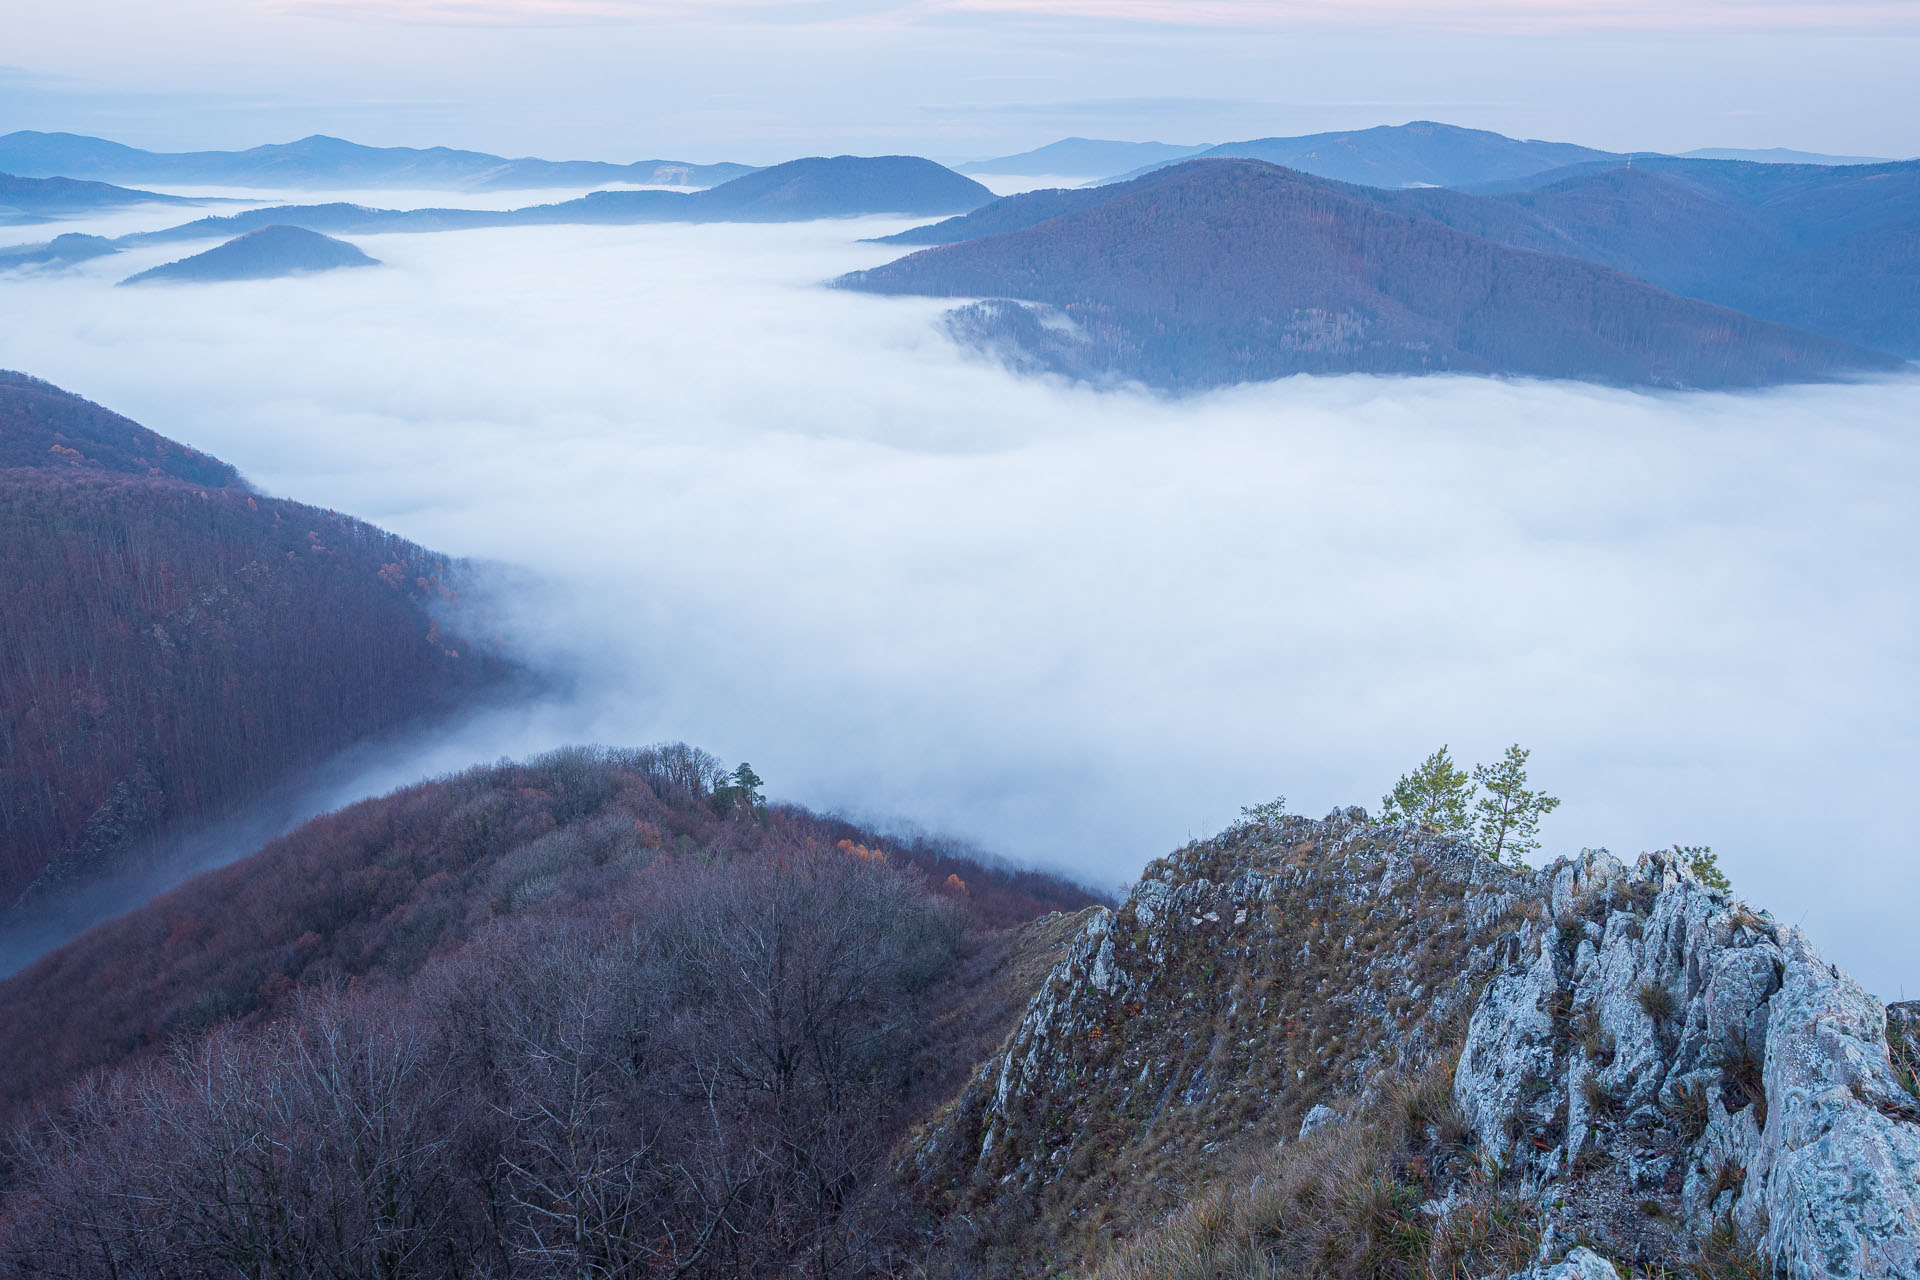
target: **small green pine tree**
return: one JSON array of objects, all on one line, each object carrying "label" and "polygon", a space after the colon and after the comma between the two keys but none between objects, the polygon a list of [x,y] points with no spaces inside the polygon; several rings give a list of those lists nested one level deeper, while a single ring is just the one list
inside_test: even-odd
[{"label": "small green pine tree", "polygon": [[1476,804],[1475,846],[1490,859],[1516,867],[1526,866],[1525,855],[1541,847],[1536,835],[1541,818],[1559,806],[1560,800],[1541,791],[1528,791],[1525,765],[1530,753],[1516,744],[1509,747],[1497,765],[1476,765],[1471,776],[1476,788],[1483,790]]},{"label": "small green pine tree", "polygon": [[759,789],[764,785],[763,780],[756,774],[748,763],[743,761],[732,773],[731,778],[733,785],[739,789],[745,802],[752,806],[765,805],[765,794]]},{"label": "small green pine tree", "polygon": [[721,814],[728,814],[736,808],[744,809],[751,815],[759,815],[765,806],[765,797],[762,791],[763,781],[753,770],[749,764],[744,761],[728,775],[722,783],[714,788],[712,802],[714,809]]},{"label": "small green pine tree", "polygon": [[1724,892],[1731,891],[1730,880],[1720,868],[1717,859],[1710,846],[1680,846],[1675,844],[1672,851],[1682,863],[1708,888]]},{"label": "small green pine tree", "polygon": [[1381,821],[1387,824],[1410,823],[1437,831],[1465,835],[1470,829],[1469,806],[1472,780],[1450,758],[1448,747],[1444,745],[1412,772],[1401,777],[1382,801]]}]

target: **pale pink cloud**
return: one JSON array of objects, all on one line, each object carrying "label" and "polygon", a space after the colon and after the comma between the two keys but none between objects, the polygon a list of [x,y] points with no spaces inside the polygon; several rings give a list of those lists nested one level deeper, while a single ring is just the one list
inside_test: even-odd
[{"label": "pale pink cloud", "polygon": [[1489,31],[1538,32],[1589,30],[1742,31],[1765,30],[1844,30],[1911,29],[1920,26],[1920,0],[1468,0],[1464,4],[1442,0],[947,0],[945,8],[980,13],[1067,17],[1202,26],[1301,27],[1324,28],[1397,25]]},{"label": "pale pink cloud", "polygon": [[783,21],[841,21],[855,10],[864,13],[922,9],[925,3],[897,4],[887,0],[856,6],[825,0],[268,0],[269,4],[285,12],[362,22],[413,25],[539,26],[608,23],[640,24],[663,22],[733,22],[756,19]]},{"label": "pale pink cloud", "polygon": [[283,11],[362,22],[445,25],[567,25],[583,23],[729,23],[758,20],[812,23],[903,23],[954,15],[1075,19],[1174,26],[1326,29],[1400,27],[1526,34],[1589,31],[1743,32],[1920,30],[1920,0],[267,0]]}]

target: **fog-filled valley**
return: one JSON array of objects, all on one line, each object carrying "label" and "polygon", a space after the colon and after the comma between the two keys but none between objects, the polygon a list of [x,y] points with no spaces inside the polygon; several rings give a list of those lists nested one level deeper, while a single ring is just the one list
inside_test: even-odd
[{"label": "fog-filled valley", "polygon": [[[686,740],[759,769],[773,795],[890,829],[935,831],[1112,888],[1168,849],[1283,791],[1298,813],[1374,802],[1395,776],[1443,742],[1469,762],[1525,742],[1538,780],[1566,801],[1543,826],[1547,856],[1711,843],[1742,892],[1812,931],[1831,957],[1888,1000],[1910,983],[1904,916],[1920,881],[1901,807],[1920,725],[1909,558],[1918,533],[1920,381],[1905,377],[1734,394],[1651,393],[1495,378],[1296,378],[1181,398],[1017,375],[952,343],[937,300],[864,297],[821,285],[899,255],[867,240],[913,225],[894,217],[760,226],[537,227],[352,238],[381,268],[276,281],[115,291],[121,278],[180,255],[160,244],[59,270],[0,277],[0,365],[29,371],[229,462],[264,492],[349,513],[485,570],[454,608],[460,626],[552,680],[550,694],[408,741],[315,800],[320,808],[482,762],[572,743]],[[118,234],[181,222],[175,210],[144,209],[64,222],[57,229]],[[490,191],[485,208],[527,203]]]}]

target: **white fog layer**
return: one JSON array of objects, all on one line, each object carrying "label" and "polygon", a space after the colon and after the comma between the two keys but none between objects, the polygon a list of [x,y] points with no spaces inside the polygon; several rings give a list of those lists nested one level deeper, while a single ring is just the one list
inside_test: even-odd
[{"label": "white fog layer", "polygon": [[1813,932],[1824,952],[1888,998],[1898,998],[1920,865],[1905,800],[1920,760],[1920,650],[1910,557],[1920,537],[1920,380],[1719,395],[1650,395],[1571,385],[1474,379],[1297,379],[1176,402],[1016,377],[954,348],[937,326],[943,304],[832,292],[818,282],[897,254],[857,240],[907,224],[871,220],[764,227],[555,228],[351,238],[385,267],[263,283],[116,290],[115,280],[208,245],[158,246],[54,274],[0,276],[0,365],[41,376],[236,465],[264,491],[352,513],[438,550],[519,568],[469,621],[526,663],[570,681],[566,698],[482,720],[355,784],[358,793],[567,742],[684,739],[755,767],[776,797],[958,836],[1106,884],[1279,792],[1301,813],[1378,800],[1397,775],[1444,742],[1467,764],[1524,743],[1536,781],[1565,800],[1543,829],[1549,857],[1603,844],[1622,856],[1675,843],[1713,845],[1742,895]]}]

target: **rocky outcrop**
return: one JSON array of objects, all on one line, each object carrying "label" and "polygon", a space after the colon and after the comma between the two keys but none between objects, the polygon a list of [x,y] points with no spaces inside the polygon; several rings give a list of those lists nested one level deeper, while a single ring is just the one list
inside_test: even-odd
[{"label": "rocky outcrop", "polygon": [[1427,1067],[1456,1045],[1481,989],[1493,975],[1523,905],[1508,874],[1458,844],[1402,829],[1374,827],[1354,809],[1319,822],[1296,818],[1250,823],[1152,864],[1123,904],[1090,920],[1008,1041],[928,1130],[902,1172],[936,1219],[967,1224],[1020,1258],[1017,1273],[1043,1274],[1076,1265],[1096,1239],[1110,1239],[1177,1209],[1228,1160],[1313,1132],[1338,1112]]},{"label": "rocky outcrop", "polygon": [[1494,979],[1472,1017],[1454,1088],[1489,1158],[1534,1189],[1561,1231],[1631,1241],[1658,1231],[1699,1239],[1733,1232],[1784,1277],[1920,1276],[1920,1105],[1895,1076],[1881,1004],[1816,954],[1804,936],[1702,885],[1674,858],[1650,854],[1631,871],[1606,854],[1588,854],[1548,870],[1551,917],[1524,930],[1512,963]]},{"label": "rocky outcrop", "polygon": [[[1249,1161],[1342,1123],[1364,1129],[1389,1101],[1407,1115],[1406,1081],[1447,1070],[1457,1120],[1429,1116],[1385,1177],[1414,1196],[1427,1220],[1440,1221],[1493,1186],[1538,1233],[1533,1278],[1604,1280],[1616,1273],[1588,1244],[1634,1270],[1695,1267],[1703,1257],[1758,1259],[1778,1278],[1920,1276],[1920,1103],[1913,1094],[1920,1006],[1887,1010],[1815,953],[1804,937],[1699,882],[1677,856],[1646,855],[1632,868],[1601,850],[1530,872],[1500,867],[1458,844],[1403,828],[1377,827],[1353,809],[1319,822],[1268,815],[1155,862],[1119,908],[1092,916],[1010,1038],[918,1140],[901,1173],[932,1214],[965,1225],[987,1273],[1044,1274],[1081,1265],[1091,1247],[1148,1231]],[[1448,1172],[1463,1151],[1478,1168],[1473,1189]]]}]

